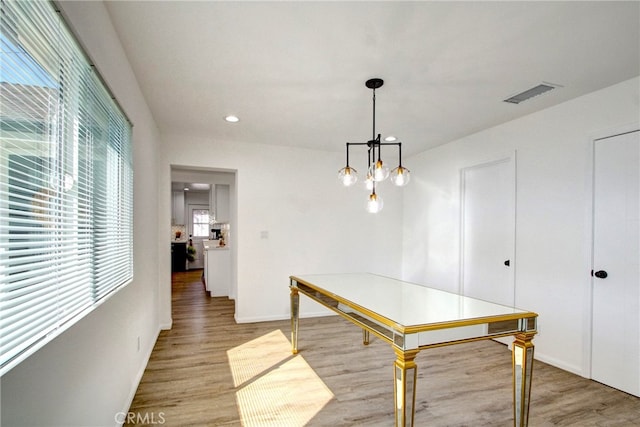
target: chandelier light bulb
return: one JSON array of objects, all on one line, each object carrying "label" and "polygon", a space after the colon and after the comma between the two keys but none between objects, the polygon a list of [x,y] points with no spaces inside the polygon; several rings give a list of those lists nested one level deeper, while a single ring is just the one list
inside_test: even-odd
[{"label": "chandelier light bulb", "polygon": [[357,171],[353,168],[346,166],[340,170],[338,176],[340,180],[344,186],[350,186],[354,185],[357,181]]},{"label": "chandelier light bulb", "polygon": [[372,176],[375,182],[380,182],[385,180],[389,176],[390,170],[381,160],[377,160],[371,167],[369,172]]},{"label": "chandelier light bulb", "polygon": [[383,207],[383,199],[374,192],[369,196],[367,203],[366,208],[369,213],[377,213],[381,211]]},{"label": "chandelier light bulb", "polygon": [[391,171],[391,180],[395,185],[400,187],[404,186],[409,183],[410,179],[410,172],[408,169],[401,166],[399,166]]},{"label": "chandelier light bulb", "polygon": [[364,182],[365,188],[370,191],[372,191],[374,187],[374,181],[372,176],[371,173],[367,173],[367,176]]}]

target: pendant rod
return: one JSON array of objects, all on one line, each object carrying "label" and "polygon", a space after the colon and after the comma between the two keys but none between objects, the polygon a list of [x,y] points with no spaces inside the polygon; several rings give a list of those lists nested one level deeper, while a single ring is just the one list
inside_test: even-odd
[{"label": "pendant rod", "polygon": [[376,105],[375,86],[373,89],[373,117],[372,136],[372,141],[375,140],[375,130],[376,110]]}]

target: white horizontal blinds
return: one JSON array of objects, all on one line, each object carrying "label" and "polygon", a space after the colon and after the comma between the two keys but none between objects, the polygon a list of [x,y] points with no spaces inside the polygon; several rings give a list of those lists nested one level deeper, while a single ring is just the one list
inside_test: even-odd
[{"label": "white horizontal blinds", "polygon": [[209,235],[209,209],[195,209],[192,211],[193,219],[192,217],[193,231],[193,237],[205,237]]},{"label": "white horizontal blinds", "polygon": [[81,125],[81,89],[84,85],[83,79],[89,67],[81,50],[67,31],[63,22],[57,17],[55,28],[58,36],[56,45],[51,47],[58,53],[58,64],[57,77],[59,85],[56,134],[51,135],[54,149],[53,160],[56,169],[52,185],[61,195],[57,220],[58,240],[55,247],[57,264],[58,309],[61,323],[67,321],[92,304],[91,287],[90,239],[82,238],[80,234],[81,228],[90,218],[91,212],[80,212],[78,208],[81,190],[78,186],[78,173],[79,129]]},{"label": "white horizontal blinds", "polygon": [[5,372],[82,316],[102,297],[132,279],[132,171],[130,126],[50,3],[42,2],[0,0],[1,41],[0,66],[0,374]]},{"label": "white horizontal blinds", "polygon": [[[56,275],[57,263],[54,250],[57,238],[56,222],[60,203],[60,195],[50,184],[55,172],[55,162],[51,160],[52,148],[50,137],[56,130],[54,124],[58,106],[58,83],[49,73],[57,68],[54,54],[49,47],[57,37],[50,31],[42,32],[29,21],[28,12],[17,4],[11,10],[4,1],[2,7],[1,113],[2,123],[0,162],[2,170],[0,196],[2,215],[0,222],[0,361],[3,366],[56,327],[58,320]],[[36,61],[21,46],[28,43],[41,62]],[[33,14],[35,18],[41,19],[40,14]]]},{"label": "white horizontal blinds", "polygon": [[[132,208],[133,204],[132,181],[132,159],[130,147],[130,129],[121,115],[114,114],[115,106],[104,91],[104,96],[96,97],[94,118],[101,120],[100,131],[94,134],[93,179],[95,191],[93,192],[94,226],[94,239],[93,243],[95,287],[96,297],[101,298],[121,283],[131,278],[133,257],[132,248]],[[92,80],[94,94],[100,92],[101,84],[95,76]]]}]

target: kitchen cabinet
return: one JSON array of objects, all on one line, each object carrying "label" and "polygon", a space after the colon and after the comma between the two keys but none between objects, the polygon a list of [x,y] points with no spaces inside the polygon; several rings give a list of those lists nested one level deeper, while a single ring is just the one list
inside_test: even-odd
[{"label": "kitchen cabinet", "polygon": [[230,186],[222,184],[215,184],[215,203],[216,219],[218,222],[225,223],[230,221]]},{"label": "kitchen cabinet", "polygon": [[185,198],[184,191],[172,191],[172,225],[185,225]]},{"label": "kitchen cabinet", "polygon": [[172,272],[181,272],[186,270],[186,242],[171,242],[171,260]]},{"label": "kitchen cabinet", "polygon": [[229,296],[231,281],[231,261],[229,246],[221,247],[217,247],[218,240],[204,240],[203,245],[205,252],[205,287],[211,296]]}]

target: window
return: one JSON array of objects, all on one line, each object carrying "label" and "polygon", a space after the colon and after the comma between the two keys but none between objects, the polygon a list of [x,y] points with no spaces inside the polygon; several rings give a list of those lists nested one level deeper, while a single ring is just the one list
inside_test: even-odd
[{"label": "window", "polygon": [[85,315],[107,296],[131,281],[133,274],[132,246],[133,188],[131,126],[84,55],[51,2],[0,1],[0,210],[0,376]]},{"label": "window", "polygon": [[193,237],[209,237],[209,209],[192,209],[192,215]]}]

